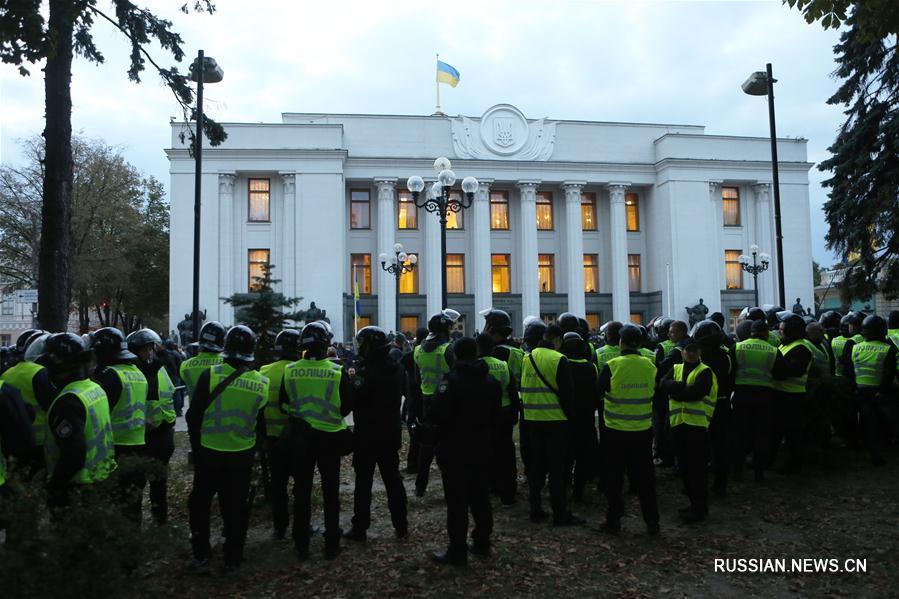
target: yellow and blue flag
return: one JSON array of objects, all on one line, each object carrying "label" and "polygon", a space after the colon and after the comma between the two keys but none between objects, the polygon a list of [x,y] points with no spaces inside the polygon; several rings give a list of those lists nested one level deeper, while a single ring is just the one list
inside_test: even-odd
[{"label": "yellow and blue flag", "polygon": [[355,276],[355,269],[354,271],[354,295],[355,315],[356,317],[361,316],[360,301],[360,297],[358,281]]},{"label": "yellow and blue flag", "polygon": [[436,74],[437,82],[445,83],[455,88],[460,79],[460,74],[455,68],[448,64],[437,59],[437,70]]}]

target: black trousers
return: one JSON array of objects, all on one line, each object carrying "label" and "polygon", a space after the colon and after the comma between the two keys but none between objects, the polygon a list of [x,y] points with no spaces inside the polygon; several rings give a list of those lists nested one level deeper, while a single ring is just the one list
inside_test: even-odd
[{"label": "black trousers", "polygon": [[391,444],[369,444],[357,443],[353,455],[353,466],[355,473],[354,500],[354,514],[352,518],[353,529],[364,531],[371,526],[371,500],[375,466],[377,467],[385,487],[392,524],[395,530],[404,532],[408,529],[406,492],[399,470],[399,458],[397,448]]},{"label": "black trousers", "polygon": [[149,493],[151,505],[151,512],[154,519],[158,524],[165,524],[167,520],[168,509],[167,490],[168,464],[174,452],[174,423],[163,423],[146,434],[146,448],[147,456],[157,461],[161,467],[159,471],[149,478]]},{"label": "black trousers", "polygon": [[897,430],[895,400],[873,389],[859,389],[857,395],[861,418],[862,433],[865,444],[873,459],[878,460],[882,459],[881,450],[881,437],[884,432],[892,436],[896,436]]},{"label": "black trousers", "polygon": [[624,513],[622,491],[624,476],[626,472],[639,497],[643,518],[646,523],[658,523],[659,517],[655,484],[655,473],[652,458],[652,446],[653,434],[652,429],[641,431],[622,431],[606,427],[604,431],[603,448],[605,453],[604,476],[604,488],[608,504],[606,520],[611,523],[619,522]]},{"label": "black trousers", "polygon": [[339,492],[340,456],[335,453],[318,449],[313,445],[305,454],[295,456],[293,464],[294,490],[294,518],[292,534],[296,547],[301,550],[308,549],[311,533],[311,495],[313,484],[314,472],[317,466],[320,475],[324,508],[325,537],[327,543],[335,544],[339,542],[341,531],[339,524],[340,503]]},{"label": "black trousers", "polygon": [[119,501],[121,505],[123,514],[140,527],[142,517],[142,508],[143,492],[147,482],[146,472],[142,460],[147,457],[147,449],[145,445],[130,446],[115,445],[115,456],[118,466],[116,473]]},{"label": "black trousers", "polygon": [[202,450],[195,458],[193,485],[189,498],[189,520],[193,552],[195,559],[207,559],[211,556],[210,535],[210,512],[212,499],[217,493],[225,530],[224,562],[231,565],[239,565],[242,560],[249,518],[249,509],[248,500],[252,468],[252,462],[247,460],[243,466],[229,466],[218,461],[212,462],[204,453],[220,453],[209,450]]},{"label": "black trousers", "polygon": [[517,465],[513,433],[513,414],[511,408],[503,408],[504,419],[491,432],[491,443],[492,447],[490,465],[490,488],[498,495],[504,504],[510,504],[514,502],[517,489]]},{"label": "black trousers", "polygon": [[776,392],[776,421],[775,458],[780,441],[784,440],[788,456],[787,468],[796,469],[802,467],[803,447],[803,439],[805,431],[805,393],[796,393]]},{"label": "black trousers", "polygon": [[857,448],[861,442],[861,432],[859,418],[860,409],[857,396],[854,388],[845,377],[836,377],[832,380],[834,413],[833,417],[834,425],[838,433],[850,447]]},{"label": "black trousers", "polygon": [[695,513],[703,515],[708,514],[708,469],[709,435],[707,429],[697,426],[680,424],[671,428],[674,439],[679,467],[683,479],[685,492],[690,502],[690,507]]},{"label": "black trousers", "polygon": [[653,443],[654,447],[654,457],[660,459],[664,465],[669,465],[673,464],[675,450],[672,438],[668,412],[669,402],[667,394],[655,394],[653,401],[653,423],[654,439]]},{"label": "black trousers", "polygon": [[441,464],[441,469],[447,512],[447,528],[449,539],[448,553],[455,558],[467,556],[467,538],[469,522],[469,510],[474,521],[474,528],[472,532],[473,544],[484,547],[489,545],[493,527],[492,507],[490,503],[488,481],[489,472],[486,464],[466,464],[452,460]]},{"label": "black trousers", "polygon": [[292,471],[290,454],[279,442],[278,437],[266,437],[266,444],[269,472],[269,487],[267,491],[271,502],[273,526],[276,531],[285,531],[289,524],[288,493],[288,486]]},{"label": "black trousers", "polygon": [[584,418],[572,423],[571,447],[566,472],[566,479],[572,482],[574,495],[581,495],[587,484],[596,479],[598,470],[599,446],[596,428],[592,416],[588,419]]},{"label": "black trousers", "polygon": [[[430,444],[424,444],[419,441],[418,452],[418,465],[415,485],[417,491],[424,492],[427,488],[430,476],[430,468],[434,460],[435,454],[435,447]],[[428,422],[429,418],[429,411],[433,396],[425,394],[422,398],[422,421]]]},{"label": "black trousers", "polygon": [[732,455],[730,431],[731,409],[731,400],[729,396],[717,398],[708,433],[710,437],[714,478],[713,483],[715,488],[723,492],[726,487],[728,475],[731,465]]},{"label": "black trousers", "polygon": [[733,439],[733,464],[735,472],[742,472],[748,454],[752,451],[752,470],[757,473],[763,472],[771,462],[770,454],[773,440],[773,391],[763,387],[751,388],[747,387],[735,390],[732,401],[731,428]]},{"label": "black trousers", "polygon": [[406,409],[407,427],[410,432],[410,439],[406,459],[406,469],[410,472],[416,472],[418,468],[420,449],[420,441],[418,437],[412,433],[411,425],[418,419],[423,419],[422,404],[422,399],[419,393],[409,395],[405,400],[406,404]]},{"label": "black trousers", "polygon": [[570,440],[570,429],[568,421],[556,421],[544,422],[528,421],[526,427],[530,462],[528,474],[529,498],[531,514],[542,511],[541,494],[548,475],[552,511],[555,518],[563,518],[567,513],[567,505],[565,471]]}]

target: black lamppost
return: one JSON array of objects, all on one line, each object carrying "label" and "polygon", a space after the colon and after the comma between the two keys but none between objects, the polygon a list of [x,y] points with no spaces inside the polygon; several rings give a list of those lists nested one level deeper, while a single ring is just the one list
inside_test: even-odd
[{"label": "black lamppost", "polygon": [[739,262],[743,271],[747,272],[753,276],[753,281],[755,300],[755,307],[759,306],[758,284],[757,279],[759,274],[767,270],[769,266],[771,258],[769,254],[765,253],[758,254],[759,247],[754,244],[750,247],[751,251],[751,257],[744,254],[739,256]]},{"label": "black lamppost", "polygon": [[440,157],[434,161],[434,167],[438,173],[438,181],[432,185],[426,198],[420,202],[420,194],[424,187],[424,180],[418,176],[409,177],[407,181],[407,188],[412,194],[416,207],[423,208],[428,212],[436,213],[439,219],[441,230],[441,253],[442,271],[441,308],[447,308],[446,235],[447,214],[451,212],[458,213],[472,205],[475,193],[478,188],[478,180],[470,176],[463,178],[462,187],[464,194],[459,200],[451,196],[451,189],[456,179],[455,173],[451,169],[451,163],[446,157]]},{"label": "black lamppost", "polygon": [[416,266],[418,259],[415,254],[408,255],[404,251],[403,244],[397,243],[393,246],[394,256],[389,257],[387,253],[380,253],[379,258],[383,270],[394,275],[396,282],[395,305],[396,315],[396,327],[395,332],[401,332],[400,322],[399,299],[399,289],[400,279],[403,274],[412,272]]},{"label": "black lamppost", "polygon": [[217,83],[223,79],[223,71],[212,57],[204,57],[204,51],[199,49],[197,58],[191,65],[189,71],[189,79],[197,83],[196,129],[194,142],[195,172],[194,228],[192,318],[193,342],[199,341],[200,320],[199,299],[200,277],[200,243],[201,221],[201,188],[202,166],[202,141],[204,136],[203,91],[204,83]]},{"label": "black lamppost", "polygon": [[783,259],[783,239],[781,221],[781,211],[779,185],[779,173],[776,142],[776,132],[774,98],[774,84],[777,80],[773,78],[772,63],[767,63],[765,72],[753,72],[742,85],[743,91],[749,95],[763,96],[767,94],[768,102],[771,154],[773,177],[774,209],[778,274],[778,295],[781,308],[785,306],[785,277]]}]

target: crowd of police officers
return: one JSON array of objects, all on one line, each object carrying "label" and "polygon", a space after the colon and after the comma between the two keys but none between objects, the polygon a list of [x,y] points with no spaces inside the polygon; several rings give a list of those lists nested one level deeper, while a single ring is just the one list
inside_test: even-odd
[{"label": "crowd of police officers", "polygon": [[[275,339],[275,362],[258,365],[255,334],[247,327],[205,323],[188,359],[148,328],[127,335],[110,326],[84,336],[31,330],[21,334],[0,373],[0,498],[10,494],[10,472],[29,479],[44,477],[51,511],[65,510],[75,489],[103,487],[139,527],[148,458],[164,472],[174,450],[174,424],[182,409],[182,388],[191,398],[186,416],[194,474],[188,508],[194,571],[207,572],[211,556],[210,509],[216,495],[223,522],[225,572],[240,567],[253,497],[253,468],[262,465],[275,538],[291,535],[299,559],[307,559],[316,532],[311,523],[314,472],[318,469],[324,516],[324,556],[333,560],[341,551],[341,538],[365,543],[371,522],[372,485],[376,467],[384,484],[393,530],[399,539],[409,536],[407,498],[400,467],[403,421],[411,437],[404,470],[413,477],[416,497],[426,495],[433,460],[439,465],[447,513],[448,549],[433,556],[438,563],[465,564],[469,554],[490,554],[494,495],[502,506],[513,506],[518,496],[518,452],[524,467],[530,521],[570,527],[585,522],[569,510],[569,501],[580,502],[589,487],[606,496],[603,532],[621,533],[625,483],[637,497],[648,535],[660,534],[655,468],[673,467],[682,480],[688,503],[678,511],[683,523],[699,523],[709,515],[709,494],[725,495],[729,477],[741,478],[747,466],[760,483],[778,459],[780,473],[796,473],[837,434],[851,447],[866,447],[873,466],[884,464],[883,444],[897,441],[896,383],[899,312],[891,312],[888,322],[876,314],[826,312],[817,320],[777,308],[744,310],[733,336],[725,334],[720,312],[690,328],[682,321],[658,317],[647,327],[611,321],[592,337],[585,320],[567,312],[550,325],[533,316],[525,320],[522,340],[512,339],[512,321],[504,310],[485,310],[482,331],[476,338],[450,336],[459,314],[449,308],[432,316],[411,347],[378,327],[365,327],[356,334],[356,358],[348,364],[329,357],[333,334],[325,321],[283,331]],[[348,531],[340,529],[340,470],[342,458],[351,454],[355,478],[353,514]],[[164,525],[168,512],[165,475],[148,477],[152,520]],[[16,522],[0,521],[10,539]],[[544,487],[548,484],[550,512],[543,508]],[[292,523],[287,491],[293,479]],[[475,522],[469,545],[469,517]]]}]

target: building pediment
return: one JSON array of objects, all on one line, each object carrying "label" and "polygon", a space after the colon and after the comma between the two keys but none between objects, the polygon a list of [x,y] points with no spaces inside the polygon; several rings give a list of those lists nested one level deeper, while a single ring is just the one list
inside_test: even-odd
[{"label": "building pediment", "polygon": [[499,104],[490,108],[479,118],[472,118],[461,116],[451,118],[452,136],[454,150],[456,157],[465,159],[539,161],[546,161],[551,158],[554,148],[557,122],[543,118],[529,122],[519,109],[509,104]]}]

